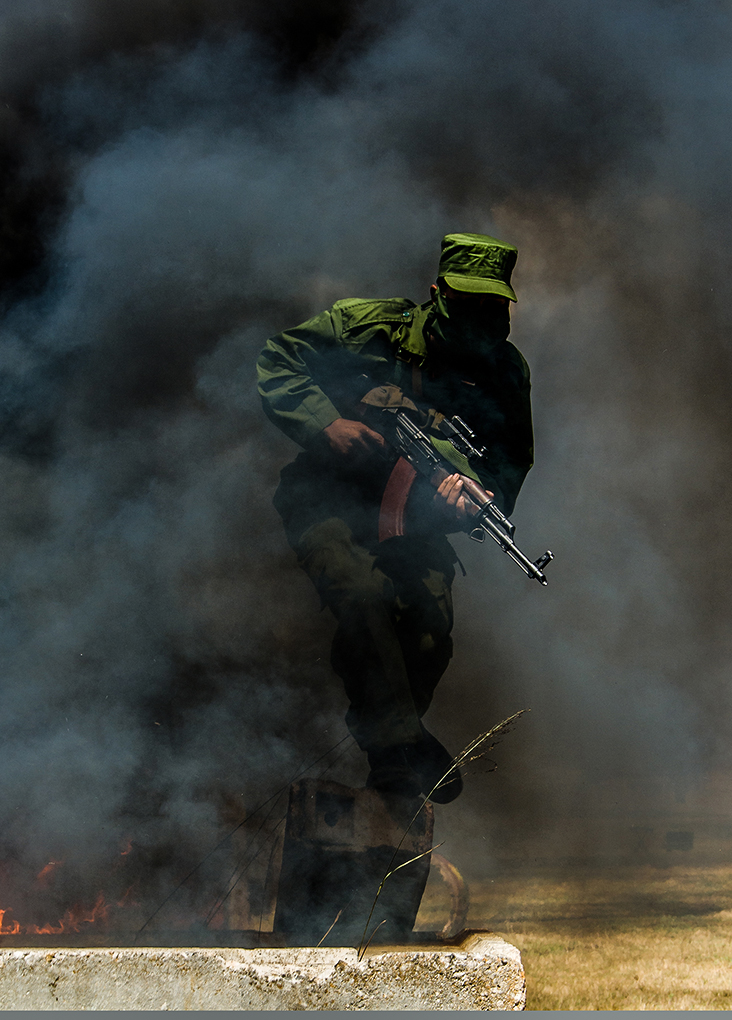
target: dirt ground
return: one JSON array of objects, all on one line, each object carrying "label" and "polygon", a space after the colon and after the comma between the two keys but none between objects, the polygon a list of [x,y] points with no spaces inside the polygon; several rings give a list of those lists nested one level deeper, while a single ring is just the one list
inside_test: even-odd
[{"label": "dirt ground", "polygon": [[[469,926],[494,930],[520,948],[527,977],[527,1010],[732,1010],[732,866],[645,866],[577,867],[570,871],[546,869],[534,873],[513,872],[470,884]],[[441,926],[449,906],[446,892],[431,880],[419,920]]]}]

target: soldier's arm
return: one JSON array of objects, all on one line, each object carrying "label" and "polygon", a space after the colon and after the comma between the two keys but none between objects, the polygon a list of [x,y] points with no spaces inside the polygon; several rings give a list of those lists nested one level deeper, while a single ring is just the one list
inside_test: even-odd
[{"label": "soldier's arm", "polygon": [[257,362],[258,386],[265,413],[285,434],[302,446],[307,446],[341,415],[316,380],[318,361],[337,346],[338,340],[330,312],[326,311],[302,324],[269,338]]},{"label": "soldier's arm", "polygon": [[328,373],[328,362],[333,360],[341,341],[340,316],[329,310],[302,324],[269,339],[257,362],[258,387],[265,412],[277,426],[299,445],[307,448],[322,443],[339,456],[352,458],[366,456],[384,444],[382,437],[360,422],[345,419],[320,384],[319,378]]}]

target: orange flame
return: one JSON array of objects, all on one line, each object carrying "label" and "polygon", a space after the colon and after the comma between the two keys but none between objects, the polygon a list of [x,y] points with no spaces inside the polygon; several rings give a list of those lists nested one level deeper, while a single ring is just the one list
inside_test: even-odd
[{"label": "orange flame", "polygon": [[132,849],[133,843],[132,845],[132,840],[128,838],[126,842],[125,850],[124,848],[121,852],[121,855],[124,856],[130,853]]},{"label": "orange flame", "polygon": [[15,921],[12,926],[4,924],[4,916],[8,909],[12,910],[12,908],[8,908],[4,909],[0,909],[0,934],[16,934],[20,933],[20,927],[19,922]]},{"label": "orange flame", "polygon": [[43,886],[49,885],[49,880],[56,867],[63,865],[63,861],[50,860],[41,870],[36,877],[36,880]]},{"label": "orange flame", "polygon": [[108,910],[103,894],[99,894],[96,903],[90,912],[79,906],[67,910],[56,926],[48,925],[41,927],[34,924],[22,926],[17,920],[10,924],[4,924],[4,917],[6,913],[11,912],[12,908],[0,909],[0,934],[58,934],[72,932],[78,932],[83,924],[90,924],[100,920],[107,920]]},{"label": "orange flame", "polygon": [[140,905],[132,898],[133,891],[135,887],[135,883],[132,883],[126,890],[121,897],[116,903],[116,907],[136,906]]},{"label": "orange flame", "polygon": [[25,926],[24,932],[30,934],[58,934],[68,932],[78,932],[82,924],[94,923],[99,920],[107,920],[108,910],[103,894],[100,894],[94,906],[90,912],[84,913],[84,909],[78,906],[66,911],[57,926],[47,925],[41,927],[34,925]]}]

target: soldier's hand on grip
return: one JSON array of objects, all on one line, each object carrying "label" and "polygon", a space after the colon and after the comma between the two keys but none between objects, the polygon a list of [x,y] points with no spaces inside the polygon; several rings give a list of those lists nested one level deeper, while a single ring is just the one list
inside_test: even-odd
[{"label": "soldier's hand on grip", "polygon": [[339,418],[324,429],[323,435],[331,451],[346,459],[361,461],[366,459],[370,456],[381,451],[387,446],[383,437],[361,422]]}]

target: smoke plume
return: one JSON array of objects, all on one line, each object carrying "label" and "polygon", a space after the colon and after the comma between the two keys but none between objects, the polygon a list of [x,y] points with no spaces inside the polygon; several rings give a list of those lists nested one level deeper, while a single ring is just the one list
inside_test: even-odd
[{"label": "smoke plume", "polygon": [[[543,824],[551,813],[587,807],[596,782],[613,776],[636,796],[653,783],[696,776],[727,761],[730,536],[728,450],[730,215],[728,114],[729,10],[723,2],[611,1],[466,0],[238,3],[229,0],[93,4],[83,0],[16,0],[0,20],[0,227],[2,548],[2,855],[28,875],[61,858],[71,887],[93,884],[128,837],[144,849],[161,891],[217,839],[228,811],[256,803],[345,736],[343,695],[327,664],[330,624],[294,563],[270,502],[279,471],[296,451],[263,417],[254,387],[253,364],[266,337],[346,296],[428,296],[443,233],[457,229],[495,234],[520,248],[512,338],[532,366],[537,457],[514,514],[520,543],[532,557],[553,549],[549,588],[532,587],[498,551],[457,543],[469,575],[457,585],[456,657],[426,722],[454,748],[520,707],[533,710],[502,746],[500,772],[476,783],[454,810],[464,855],[478,870],[491,854],[485,798],[500,831]],[[359,776],[356,755],[337,776]]]}]

